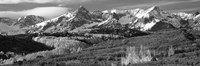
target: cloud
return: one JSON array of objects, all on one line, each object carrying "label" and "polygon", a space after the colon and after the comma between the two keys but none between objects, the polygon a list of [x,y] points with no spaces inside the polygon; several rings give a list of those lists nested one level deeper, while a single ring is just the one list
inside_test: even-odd
[{"label": "cloud", "polygon": [[200,7],[196,7],[198,8],[193,8],[183,9],[171,10],[169,11],[174,12],[189,12],[193,11],[200,10]]},{"label": "cloud", "polygon": [[31,15],[43,16],[43,17],[47,18],[51,18],[59,16],[69,11],[70,9],[71,8],[59,7],[40,7],[36,8],[27,10],[19,11],[0,11],[0,17],[5,17],[18,18],[22,16]]},{"label": "cloud", "polygon": [[60,7],[41,7],[39,8],[35,8],[30,10],[22,11],[21,13],[25,14],[26,15],[35,15],[47,17],[52,17],[53,15],[53,17],[57,16],[61,16],[59,15],[66,13],[70,10],[70,8]]},{"label": "cloud", "polygon": [[158,1],[155,1],[151,3],[146,3],[131,5],[122,6],[118,7],[115,7],[115,9],[124,9],[137,8],[142,8],[154,6],[162,6],[174,4],[182,3],[191,2],[195,2],[200,1],[200,0],[164,0],[166,1],[162,0],[164,1],[156,0]]},{"label": "cloud", "polygon": [[0,0],[0,4],[12,4],[25,3],[42,3],[40,4],[45,3],[70,3],[68,4],[73,3],[77,3],[84,2],[93,1],[91,0]]},{"label": "cloud", "polygon": [[177,2],[155,2],[153,3],[147,3],[135,5],[130,5],[124,6],[116,7],[116,9],[124,9],[137,8],[149,7],[156,6],[160,6],[172,4],[175,4]]},{"label": "cloud", "polygon": [[28,3],[48,3],[57,1],[59,0],[0,0],[0,4],[12,4],[23,3],[27,2]]}]

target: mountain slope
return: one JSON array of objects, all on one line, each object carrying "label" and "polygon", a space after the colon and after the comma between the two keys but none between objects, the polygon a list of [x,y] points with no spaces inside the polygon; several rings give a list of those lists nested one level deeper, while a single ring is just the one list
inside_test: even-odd
[{"label": "mountain slope", "polygon": [[16,20],[6,17],[0,17],[0,23],[3,23],[9,26],[11,26],[15,21]]},{"label": "mountain slope", "polygon": [[192,23],[192,28],[195,30],[200,30],[200,13],[198,16],[197,14],[194,18],[193,25]]},{"label": "mountain slope", "polygon": [[13,24],[17,22],[17,20],[6,17],[0,17],[0,33],[5,35],[6,33],[8,35],[13,34],[24,33],[22,32],[17,32],[20,30],[19,26],[13,26]]},{"label": "mountain slope", "polygon": [[103,27],[112,28],[119,28],[123,26],[119,23],[119,17],[120,19],[119,15],[118,15],[115,13],[111,13],[108,18],[104,21],[100,22],[97,26],[101,28]]},{"label": "mountain slope", "polygon": [[[50,58],[40,58],[32,60],[33,61],[25,62],[21,65],[23,66],[27,66],[31,65],[35,66],[39,65],[50,66],[60,65],[67,66],[102,66],[106,65],[111,66],[109,65],[113,64],[121,66],[121,58],[125,56],[126,54],[126,48],[129,47],[135,47],[138,53],[139,52],[137,49],[138,49],[142,46],[146,47],[145,48],[145,49],[149,49],[152,53],[151,53],[153,58],[157,58],[157,60],[153,60],[149,62],[145,63],[129,64],[131,66],[137,65],[138,66],[159,66],[161,65],[168,66],[169,64],[173,66],[179,65],[184,66],[193,65],[195,62],[196,64],[195,65],[199,65],[198,60],[200,59],[199,56],[199,48],[200,50],[199,43],[199,39],[193,40],[189,40],[191,39],[187,38],[192,36],[189,36],[189,33],[185,33],[180,30],[174,30],[170,31],[164,31],[156,32],[156,33],[145,36],[134,37],[130,38],[116,40],[112,40],[99,43],[84,50],[78,53],[75,53],[67,55],[54,56]],[[174,52],[176,53],[172,54],[174,55],[168,56],[168,51],[169,47],[172,47]]]},{"label": "mountain slope", "polygon": [[[193,27],[194,21],[198,21],[197,19],[195,20],[195,18],[197,15],[185,13],[184,12],[176,13],[171,13],[163,10],[158,7],[155,6],[150,8],[146,10],[142,9],[137,9],[119,10],[115,9],[111,10],[99,11],[90,12],[85,8],[82,6],[80,6],[77,10],[73,12],[69,12],[56,18],[45,21],[32,26],[32,29],[28,32],[33,33],[45,32],[49,33],[62,32],[67,32],[74,31],[76,32],[81,30],[85,31],[90,30],[92,30],[96,28],[110,27],[111,28],[118,28],[122,27],[126,25],[128,27],[132,29],[135,29],[143,31],[154,30],[154,31],[158,30],[167,29],[181,28],[186,27],[191,27],[191,24]],[[158,28],[161,26],[154,26],[156,25],[163,25],[162,28]],[[151,28],[154,27],[153,29]]]},{"label": "mountain slope", "polygon": [[84,24],[92,23],[90,22],[91,18],[89,14],[89,11],[82,6],[79,6],[81,7],[77,10],[71,13],[68,13],[60,16],[56,18],[45,21],[37,24],[33,26],[32,25],[33,31],[31,32],[65,32],[71,30],[72,30],[83,25]]},{"label": "mountain slope", "polygon": [[17,54],[21,54],[25,53],[25,54],[39,51],[48,50],[52,49],[52,48],[38,42],[36,42],[32,40],[25,38],[19,38],[12,36],[4,36],[0,35],[0,47],[1,45],[0,51],[5,52],[12,52]]},{"label": "mountain slope", "polygon": [[[131,27],[131,28],[138,29],[142,31],[152,30],[150,29],[159,22],[166,22],[162,24],[170,24],[174,26],[175,28],[179,28],[184,26],[187,25],[187,22],[183,20],[182,20],[180,16],[177,16],[171,13],[167,12],[166,12],[162,10],[158,7],[154,6],[155,7],[152,7],[147,10],[143,12],[138,12],[140,13],[136,14],[137,19],[134,20],[130,23]],[[162,25],[161,23],[160,25]]]},{"label": "mountain slope", "polygon": [[29,30],[29,27],[36,24],[41,22],[45,20],[45,18],[40,16],[31,15],[27,15],[27,16],[22,17],[17,20],[18,19],[12,19],[5,17],[0,18],[0,32],[3,32],[8,34],[9,35],[24,34],[26,33],[26,30]]},{"label": "mountain slope", "polygon": [[45,18],[40,16],[30,15],[26,16],[23,17],[19,18],[18,17],[18,22],[17,22],[13,25],[19,25],[20,27],[21,28],[28,27],[36,24],[41,22],[45,20]]}]

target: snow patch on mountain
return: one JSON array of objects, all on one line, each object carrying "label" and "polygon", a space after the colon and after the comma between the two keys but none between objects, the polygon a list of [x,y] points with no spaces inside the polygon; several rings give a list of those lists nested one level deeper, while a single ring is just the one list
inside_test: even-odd
[{"label": "snow patch on mountain", "polygon": [[150,29],[155,25],[157,24],[155,23],[162,22],[166,22],[161,24],[171,24],[176,27],[178,28],[182,26],[183,25],[187,24],[185,21],[181,22],[181,17],[179,16],[177,16],[172,13],[161,10],[159,7],[154,6],[148,9],[143,11],[144,10],[142,10],[135,15],[137,17],[134,21],[133,19],[129,24],[131,25],[129,27],[133,29],[138,29],[142,31],[152,30]]},{"label": "snow patch on mountain", "polygon": [[59,18],[63,17],[67,18],[71,18],[73,15],[71,13],[67,13],[67,14],[62,15],[52,19],[48,20],[45,21],[37,24],[32,27],[43,27],[50,23],[54,23],[58,21],[59,19]]},{"label": "snow patch on mountain", "polygon": [[50,32],[48,31],[52,32],[56,32],[72,30],[81,26],[84,24],[91,23],[90,19],[91,20],[90,14],[88,10],[82,6],[80,6],[77,10],[73,12],[69,12],[65,14],[49,20],[42,22],[32,26],[33,30],[34,30],[33,33],[36,29],[36,32],[42,32],[40,31],[45,32]]},{"label": "snow patch on mountain", "polygon": [[180,13],[174,13],[174,14],[179,16],[183,19],[186,20],[193,19],[195,16],[192,14],[187,13],[183,12],[178,12]]},{"label": "snow patch on mountain", "polygon": [[19,17],[16,23],[13,25],[19,25],[21,27],[19,28],[29,27],[38,23],[45,21],[45,18],[40,16],[30,15],[25,16],[20,18]]},{"label": "snow patch on mountain", "polygon": [[200,19],[200,13],[198,16],[197,14],[194,18],[194,20]]},{"label": "snow patch on mountain", "polygon": [[[100,28],[103,27],[111,27],[116,28],[121,26],[122,27],[128,24],[128,27],[133,29],[137,29],[143,31],[147,31],[152,29],[152,27],[157,28],[161,27],[159,26],[154,27],[155,25],[159,25],[157,23],[160,25],[164,24],[165,26],[161,28],[165,28],[172,27],[178,28],[182,27],[187,26],[187,20],[190,19],[197,19],[198,17],[191,14],[182,12],[178,13],[171,13],[163,10],[156,6],[154,6],[146,10],[138,8],[137,9],[119,10],[115,9],[102,11],[90,12],[85,8],[83,6],[79,6],[81,7],[79,8],[73,12],[70,12],[60,16],[53,19],[48,20],[37,24],[31,27],[33,27],[37,28],[41,31],[46,31],[46,30],[55,32],[58,31],[70,31],[74,30],[78,28],[80,28],[82,29],[87,27],[81,27],[84,26],[86,24],[91,24],[96,23],[93,26]],[[163,23],[158,23],[161,22]],[[195,17],[197,18],[194,18]],[[131,23],[128,23],[129,22]]]}]

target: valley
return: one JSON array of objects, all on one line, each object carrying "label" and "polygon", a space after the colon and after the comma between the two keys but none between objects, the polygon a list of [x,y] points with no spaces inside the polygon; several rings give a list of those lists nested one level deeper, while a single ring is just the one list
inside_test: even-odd
[{"label": "valley", "polygon": [[154,6],[146,10],[142,9],[138,9],[118,10],[116,9],[110,10],[89,12],[84,6],[80,6],[77,10],[70,12],[64,14],[52,19],[46,19],[40,16],[32,15],[25,16],[18,19],[0,18],[0,33],[1,31],[0,40],[0,65],[7,66],[170,66],[168,65],[177,66],[199,66],[200,64],[199,58],[200,54],[200,32],[199,28],[200,20],[200,14],[197,12],[193,14],[191,13],[183,13],[185,12],[174,13],[162,10],[160,7]]}]

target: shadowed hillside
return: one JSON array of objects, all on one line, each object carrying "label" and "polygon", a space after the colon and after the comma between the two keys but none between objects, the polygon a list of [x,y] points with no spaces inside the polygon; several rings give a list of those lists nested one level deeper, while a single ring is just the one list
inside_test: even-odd
[{"label": "shadowed hillside", "polygon": [[17,55],[24,55],[26,54],[40,51],[49,50],[53,49],[54,48],[45,45],[41,43],[37,42],[34,41],[26,38],[19,38],[12,36],[4,36],[0,35],[0,47],[1,45],[0,51],[2,52],[0,56],[0,59],[8,59],[13,57]]}]

